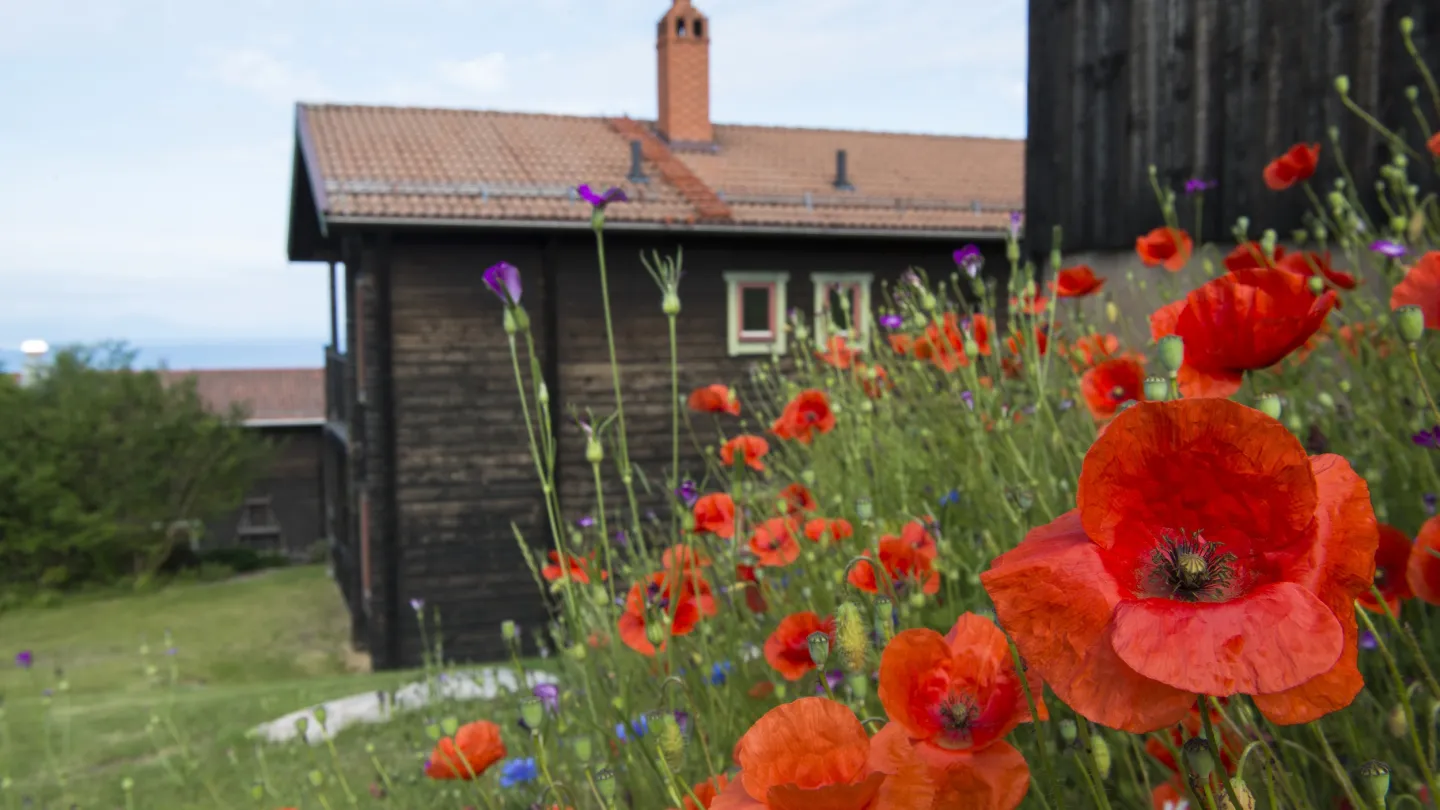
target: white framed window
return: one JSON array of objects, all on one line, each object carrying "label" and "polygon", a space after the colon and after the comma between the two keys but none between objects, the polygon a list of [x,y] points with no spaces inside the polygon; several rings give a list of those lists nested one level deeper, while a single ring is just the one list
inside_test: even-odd
[{"label": "white framed window", "polygon": [[860,349],[868,343],[871,325],[871,288],[873,281],[873,273],[814,273],[811,277],[814,294],[814,329],[818,345],[825,346],[833,335],[844,335],[850,347]]},{"label": "white framed window", "polygon": [[727,345],[730,356],[783,354],[786,346],[785,324],[787,272],[757,271],[726,271],[723,275],[726,284],[727,316]]}]

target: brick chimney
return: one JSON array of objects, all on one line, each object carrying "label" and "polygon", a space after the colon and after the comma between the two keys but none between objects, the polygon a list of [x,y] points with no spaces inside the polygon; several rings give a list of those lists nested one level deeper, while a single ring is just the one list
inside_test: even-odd
[{"label": "brick chimney", "polygon": [[657,123],[660,134],[673,146],[709,146],[713,144],[713,130],[710,118],[709,95],[709,57],[710,35],[708,19],[691,6],[690,0],[673,0],[672,8],[659,20],[657,35],[659,114]]}]

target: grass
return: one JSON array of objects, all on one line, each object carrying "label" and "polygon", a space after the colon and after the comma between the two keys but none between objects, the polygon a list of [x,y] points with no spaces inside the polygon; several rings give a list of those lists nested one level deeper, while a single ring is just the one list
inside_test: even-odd
[{"label": "grass", "polygon": [[[0,615],[0,639],[6,647],[0,665],[0,773],[15,780],[9,791],[0,793],[0,808],[20,807],[28,797],[36,807],[112,808],[126,806],[122,781],[132,779],[131,807],[176,809],[228,807],[247,796],[260,768],[254,744],[243,736],[254,725],[317,703],[365,691],[391,689],[420,677],[419,673],[357,673],[366,664],[348,651],[349,620],[337,589],[322,567],[307,566],[262,573],[217,583],[177,585],[150,593],[76,599],[52,608],[25,609]],[[403,723],[340,736],[349,759],[370,760],[368,748],[403,772],[415,769],[405,760],[430,747],[417,723]],[[282,785],[304,780],[326,749],[295,745],[262,749],[270,781]],[[28,672],[9,664],[11,653],[31,649],[36,665]]]}]

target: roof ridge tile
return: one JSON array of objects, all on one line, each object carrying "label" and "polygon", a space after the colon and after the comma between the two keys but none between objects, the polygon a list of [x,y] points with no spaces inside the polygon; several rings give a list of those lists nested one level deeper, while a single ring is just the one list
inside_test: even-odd
[{"label": "roof ridge tile", "polygon": [[623,137],[641,142],[642,156],[656,164],[665,180],[678,190],[681,194],[696,210],[701,220],[714,221],[731,221],[733,217],[730,207],[658,138],[640,123],[627,117],[607,119],[613,129]]}]

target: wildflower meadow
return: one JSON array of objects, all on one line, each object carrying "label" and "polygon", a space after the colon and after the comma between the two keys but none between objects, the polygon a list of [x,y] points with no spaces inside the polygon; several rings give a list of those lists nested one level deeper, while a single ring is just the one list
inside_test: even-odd
[{"label": "wildflower meadow", "polygon": [[[1383,128],[1336,86],[1348,108],[1382,133],[1394,152],[1374,199],[1345,174],[1329,189],[1311,182],[1325,160],[1344,166],[1334,141],[1296,144],[1264,169],[1273,194],[1306,194],[1314,205],[1305,231],[1281,235],[1237,222],[1233,244],[1196,244],[1178,212],[1204,198],[1209,182],[1154,188],[1163,225],[1136,238],[1134,272],[1109,280],[1053,251],[1047,273],[1021,263],[1021,240],[1049,240],[1011,219],[1008,274],[985,273],[978,250],[957,244],[954,268],[917,268],[882,296],[867,344],[838,335],[817,347],[812,326],[791,315],[792,353],[759,364],[744,385],[680,390],[673,324],[684,316],[683,255],[651,260],[660,306],[671,321],[674,463],[645,477],[666,482],[672,509],[658,520],[643,519],[627,445],[624,373],[615,361],[604,244],[606,209],[627,204],[622,191],[578,190],[592,205],[614,382],[613,401],[588,403],[585,455],[596,477],[625,483],[620,503],[601,495],[580,516],[560,510],[552,401],[540,374],[524,307],[526,271],[503,263],[485,271],[512,354],[517,394],[554,533],[531,569],[556,611],[542,634],[554,680],[515,700],[453,705],[410,721],[423,727],[408,750],[382,758],[363,728],[338,749],[235,752],[229,773],[185,776],[214,782],[216,803],[257,808],[473,808],[870,810],[1084,808],[1359,810],[1436,807],[1440,708],[1440,405],[1440,203],[1415,178],[1440,171],[1440,91],[1422,63],[1424,86],[1409,92],[1420,137]],[[1124,282],[1164,301],[1152,312],[1126,313],[1109,297]],[[1147,317],[1151,342],[1127,346],[1117,335],[1125,318]],[[681,469],[682,447],[702,449],[704,469]],[[135,806],[128,785],[117,778],[112,806]],[[308,763],[279,779],[276,759],[292,756]],[[520,635],[537,629],[505,626],[520,670]],[[0,808],[19,809],[17,793],[0,791]]]}]

